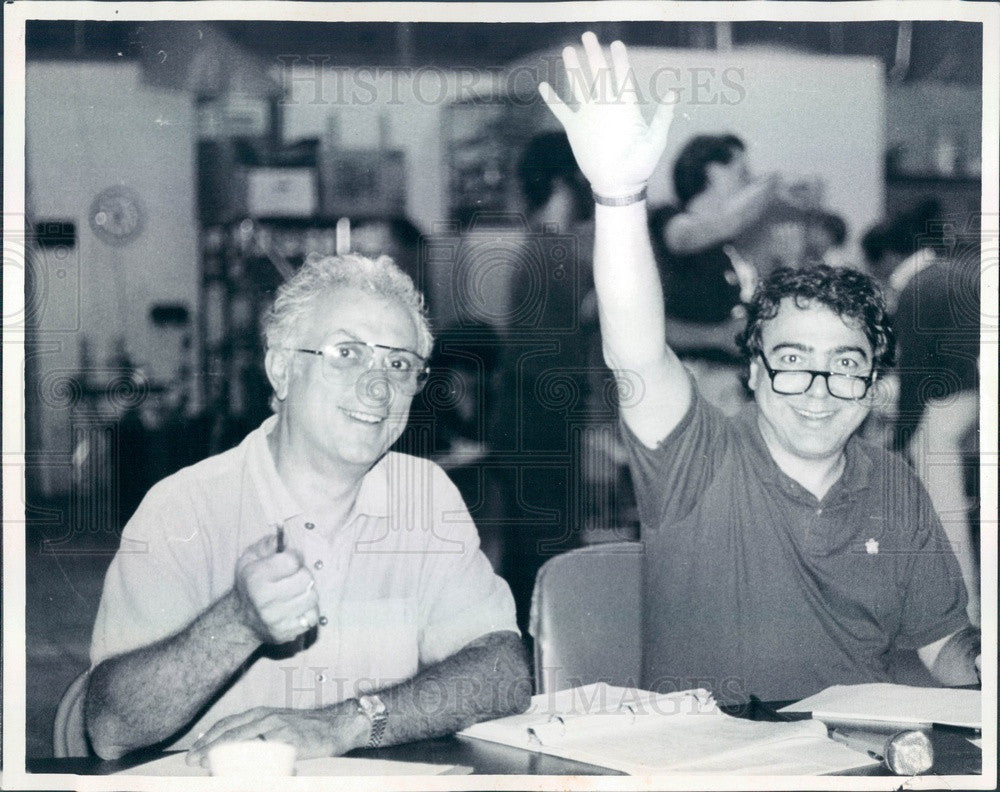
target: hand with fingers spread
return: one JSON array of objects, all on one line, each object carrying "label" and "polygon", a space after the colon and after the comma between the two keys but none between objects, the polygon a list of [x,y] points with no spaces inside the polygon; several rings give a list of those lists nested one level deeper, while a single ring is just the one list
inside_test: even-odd
[{"label": "hand with fingers spread", "polygon": [[624,44],[617,40],[610,45],[610,66],[595,35],[588,31],[581,36],[587,63],[585,69],[574,47],[563,49],[563,61],[568,82],[569,99],[576,107],[572,108],[562,100],[547,81],[538,85],[541,96],[565,129],[578,164],[598,197],[614,199],[634,195],[645,187],[663,152],[673,113],[673,104],[658,103],[651,122],[647,123],[643,116],[638,87]]},{"label": "hand with fingers spread", "polygon": [[259,707],[222,719],[216,723],[192,745],[186,757],[187,764],[207,766],[208,751],[215,745],[231,742],[260,739],[294,745],[298,759],[340,755],[366,744],[370,723],[357,709],[356,702],[348,700],[339,704],[317,709],[286,709]]},{"label": "hand with fingers spread", "polygon": [[305,565],[301,554],[292,547],[278,553],[276,536],[268,535],[246,549],[237,562],[236,581],[234,587],[243,620],[261,642],[280,644],[294,640],[317,624],[320,614],[314,578]]}]

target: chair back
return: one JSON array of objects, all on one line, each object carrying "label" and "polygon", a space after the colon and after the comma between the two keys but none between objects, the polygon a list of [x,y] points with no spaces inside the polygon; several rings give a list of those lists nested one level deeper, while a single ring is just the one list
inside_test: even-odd
[{"label": "chair back", "polygon": [[544,693],[602,681],[617,686],[638,686],[641,669],[641,588],[643,545],[638,542],[615,542],[584,547],[551,558],[539,569],[533,594],[529,630],[534,638],[534,661],[537,692]]},{"label": "chair back", "polygon": [[53,727],[53,750],[55,758],[82,757],[90,756],[91,752],[86,734],[83,705],[89,671],[84,672],[73,681],[63,695],[58,706]]}]

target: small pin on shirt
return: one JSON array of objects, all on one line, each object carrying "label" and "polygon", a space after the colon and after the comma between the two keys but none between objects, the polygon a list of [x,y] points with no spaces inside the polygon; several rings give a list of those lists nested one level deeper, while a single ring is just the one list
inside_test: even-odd
[{"label": "small pin on shirt", "polygon": [[866,551],[869,555],[873,555],[878,554],[879,550],[879,545],[878,541],[871,537],[865,544]]}]

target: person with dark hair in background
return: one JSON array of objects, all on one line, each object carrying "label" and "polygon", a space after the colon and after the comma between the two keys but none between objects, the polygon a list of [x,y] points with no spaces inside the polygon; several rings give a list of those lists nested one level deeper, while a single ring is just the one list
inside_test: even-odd
[{"label": "person with dark hair in background", "polygon": [[[894,406],[890,446],[909,457],[930,493],[956,553],[970,597],[970,616],[975,623],[979,617],[978,519],[974,519],[979,467],[978,431],[980,259],[978,230],[966,235],[941,219],[937,200],[927,199],[866,232],[861,243],[873,272],[884,283],[893,308],[892,320],[899,351],[894,377],[898,397]],[[933,463],[926,457],[933,453]]]},{"label": "person with dark hair in background", "polygon": [[574,110],[562,102],[546,82],[539,87],[544,99],[566,129],[581,168],[591,183],[596,204],[594,269],[605,358],[624,388],[644,395],[621,403],[620,414],[640,507],[645,558],[643,688],[660,691],[709,686],[720,701],[800,699],[832,685],[892,680],[889,650],[912,649],[941,683],[962,685],[978,681],[979,637],[966,618],[966,594],[956,560],[922,485],[902,458],[861,441],[856,432],[871,409],[876,384],[893,360],[893,339],[880,290],[870,278],[856,271],[822,266],[774,271],[755,290],[739,340],[753,401],[737,418],[726,417],[707,403],[665,338],[664,300],[646,226],[645,187],[664,149],[673,106],[662,104],[648,124],[627,85],[630,66],[623,44],[613,43],[609,62],[592,33],[582,38],[589,64],[602,91],[573,83]]},{"label": "person with dark hair in background", "polygon": [[[512,587],[522,628],[527,626],[536,573],[546,559],[579,545],[586,520],[584,491],[591,487],[581,474],[583,469],[614,480],[622,468],[604,455],[595,455],[595,464],[583,465],[583,455],[589,453],[595,414],[600,416],[606,369],[600,359],[592,275],[591,252],[593,207],[588,186],[578,168],[564,132],[544,132],[528,141],[516,170],[525,208],[529,237],[525,255],[516,265],[502,370],[504,394],[496,422],[497,451],[517,454],[516,470],[511,469],[508,490],[511,526],[505,575]],[[613,419],[613,410],[603,409],[605,421]]]},{"label": "person with dark hair in background", "polygon": [[775,178],[753,181],[750,176],[743,141],[734,135],[697,135],[683,147],[674,164],[673,179],[678,205],[662,207],[652,214],[650,223],[667,296],[667,313],[673,319],[697,324],[717,326],[721,333],[704,335],[704,342],[720,350],[734,352],[733,339],[736,331],[733,323],[744,316],[742,305],[752,292],[756,273],[740,258],[724,248],[761,219],[773,197],[776,183]]},{"label": "person with dark hair in background", "polygon": [[817,210],[807,215],[805,229],[805,263],[816,264],[826,264],[830,266],[849,266],[843,257],[843,248],[847,239],[847,224],[841,216],[828,210]]},{"label": "person with dark hair in background", "polygon": [[748,167],[745,142],[733,134],[697,135],[684,145],[673,166],[673,180],[678,206],[662,206],[649,215],[649,230],[666,297],[666,338],[688,364],[706,396],[726,412],[736,412],[744,397],[737,376],[738,354],[734,339],[745,316],[744,303],[749,299],[758,278],[779,263],[799,265],[804,246],[804,216],[794,187],[785,186],[779,177],[753,178]]},{"label": "person with dark hair in background", "polygon": [[938,202],[930,199],[866,232],[861,244],[874,276],[883,283],[899,346],[899,398],[896,427],[891,445],[897,450],[904,449],[920,421],[928,398],[944,399],[958,392],[978,389],[979,321],[979,261],[978,236],[974,233],[965,241],[941,219]]},{"label": "person with dark hair in background", "polygon": [[534,136],[525,147],[518,162],[518,181],[527,211],[530,226],[537,227],[551,221],[565,228],[565,224],[589,220],[593,213],[587,183],[580,173],[565,135],[561,132],[546,132]]},{"label": "person with dark hair in background", "polygon": [[502,348],[500,335],[489,324],[451,325],[437,336],[430,363],[431,375],[421,397],[429,411],[433,435],[432,460],[444,469],[459,491],[478,527],[482,550],[496,571],[503,572],[506,540],[502,527],[506,511],[504,481],[494,460],[491,423],[496,411],[494,400],[501,387],[499,362]]},{"label": "person with dark hair in background", "polygon": [[434,308],[425,275],[420,266],[421,243],[423,239],[422,231],[407,217],[400,215],[379,216],[373,215],[351,218],[351,251],[360,255],[374,258],[384,255],[392,259],[397,266],[412,279],[417,288],[423,294],[427,313],[433,317]]}]

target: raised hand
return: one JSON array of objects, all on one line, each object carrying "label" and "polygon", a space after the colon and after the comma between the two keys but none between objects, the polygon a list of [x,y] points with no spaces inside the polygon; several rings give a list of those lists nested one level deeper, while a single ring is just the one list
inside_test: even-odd
[{"label": "raised hand", "polygon": [[566,47],[563,51],[563,61],[568,80],[569,98],[576,107],[572,108],[560,99],[548,81],[538,85],[541,96],[565,129],[579,166],[597,195],[612,198],[634,194],[646,185],[663,152],[673,114],[673,104],[664,102],[658,104],[651,122],[647,123],[643,117],[637,84],[624,44],[617,40],[610,45],[610,67],[595,35],[588,31],[581,36],[588,69],[583,68],[575,47]]},{"label": "raised hand", "polygon": [[275,535],[268,535],[246,549],[237,562],[236,582],[234,587],[244,619],[262,643],[287,643],[313,627],[319,620],[318,600],[314,580],[297,550],[290,548],[278,553]]}]

